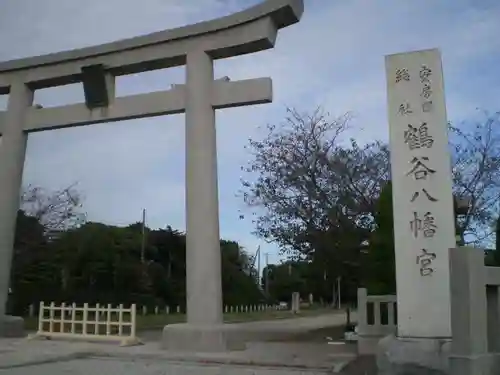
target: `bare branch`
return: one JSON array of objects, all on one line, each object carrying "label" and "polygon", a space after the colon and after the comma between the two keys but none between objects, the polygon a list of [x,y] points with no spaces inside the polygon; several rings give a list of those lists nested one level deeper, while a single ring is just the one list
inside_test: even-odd
[{"label": "bare branch", "polygon": [[46,232],[56,232],[69,229],[82,224],[85,220],[85,215],[81,210],[82,206],[80,193],[75,188],[76,184],[71,185],[58,191],[50,192],[42,188],[30,185],[24,190],[21,199],[21,209],[29,216],[36,217],[44,227]]}]

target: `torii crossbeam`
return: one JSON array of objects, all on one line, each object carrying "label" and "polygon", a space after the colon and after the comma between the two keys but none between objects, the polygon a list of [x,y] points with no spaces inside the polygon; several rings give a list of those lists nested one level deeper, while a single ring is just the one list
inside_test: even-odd
[{"label": "torii crossbeam", "polygon": [[[187,324],[165,327],[163,344],[165,348],[211,350],[226,349],[231,342],[223,325],[219,229],[215,109],[272,102],[272,83],[269,77],[230,82],[226,80],[214,80],[213,60],[256,52],[274,47],[278,30],[298,22],[303,12],[303,0],[268,0],[258,5],[238,13],[214,20],[93,47],[0,63],[0,94],[9,94],[7,110],[0,113],[0,131],[2,138],[0,149],[0,334],[17,322],[6,316],[5,311],[10,275],[15,227],[28,133],[38,131],[186,112],[186,244]],[[115,77],[181,65],[186,65],[186,85],[174,85],[170,90],[115,98]],[[34,90],[81,82],[85,93],[85,103],[48,108],[33,107]]]}]

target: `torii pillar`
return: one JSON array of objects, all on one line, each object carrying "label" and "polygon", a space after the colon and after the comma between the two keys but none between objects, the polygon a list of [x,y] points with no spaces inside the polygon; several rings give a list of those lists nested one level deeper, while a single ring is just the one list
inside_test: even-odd
[{"label": "torii pillar", "polygon": [[[278,30],[298,22],[303,12],[303,0],[268,0],[244,11],[218,19],[98,46],[0,63],[0,94],[10,94],[7,112],[0,112],[0,133],[4,136],[0,149],[0,327],[12,325],[12,318],[6,318],[5,307],[8,290],[16,219],[27,135],[31,132],[185,112],[186,126],[186,252],[187,323],[164,327],[162,346],[168,349],[206,351],[218,351],[242,346],[242,342],[223,324],[218,199],[215,109],[272,102],[272,83],[269,77],[230,82],[226,79],[214,80],[213,60],[256,52],[274,47]],[[176,66],[186,65],[186,84],[174,85],[171,90],[120,97],[115,96],[114,81],[117,76]],[[58,107],[36,108],[32,106],[33,92],[38,89],[53,87],[81,81],[85,94],[85,102]]]}]

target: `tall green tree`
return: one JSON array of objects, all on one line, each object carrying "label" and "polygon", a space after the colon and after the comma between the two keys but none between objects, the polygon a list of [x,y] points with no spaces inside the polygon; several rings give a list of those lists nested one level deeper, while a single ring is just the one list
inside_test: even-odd
[{"label": "tall green tree", "polygon": [[[250,140],[248,147],[251,157],[249,164],[242,169],[248,173],[242,183],[242,197],[251,211],[256,234],[267,241],[276,243],[289,259],[306,259],[316,263],[316,280],[324,273],[348,280],[351,293],[363,276],[361,264],[363,248],[372,243],[381,248],[377,253],[383,258],[383,250],[389,251],[391,244],[376,245],[383,240],[372,234],[379,226],[376,220],[377,206],[382,189],[390,178],[390,165],[389,148],[385,141],[375,141],[362,145],[345,137],[350,127],[350,115],[332,117],[320,109],[305,114],[289,108],[282,123],[267,125],[265,138]],[[470,202],[467,212],[457,217],[457,233],[466,244],[487,247],[492,243],[494,232],[491,225],[495,218],[500,196],[500,113],[484,113],[475,120],[450,126],[450,147],[452,163],[453,191],[456,198]],[[393,276],[392,265],[388,263],[383,288],[390,288],[389,280]],[[391,261],[387,253],[387,262]]]},{"label": "tall green tree", "polygon": [[[94,222],[78,223],[69,220],[64,224],[55,218],[69,218],[75,210],[63,207],[62,201],[69,205],[77,204],[72,200],[64,198],[61,192],[55,192],[56,198],[43,198],[41,202],[58,202],[53,205],[54,210],[44,204],[27,207],[43,207],[39,210],[19,210],[15,241],[15,250],[11,283],[12,293],[9,299],[9,310],[17,315],[25,313],[29,305],[40,301],[51,302],[101,303],[124,304],[134,303],[150,306],[150,312],[153,306],[181,306],[184,311],[186,299],[186,243],[185,234],[170,228],[154,230],[145,227],[144,262],[141,255],[143,240],[141,223],[134,223],[125,227],[112,226]],[[221,261],[224,301],[228,304],[249,304],[261,301],[263,296],[253,268],[251,258],[236,241],[221,240]],[[36,188],[31,196],[39,196],[42,190],[44,197],[50,197],[52,192]]]},{"label": "tall green tree", "polygon": [[257,282],[255,271],[251,266],[249,256],[241,247],[237,242],[232,241],[222,240],[221,245],[222,273],[222,283],[224,304],[239,305],[247,303],[255,304],[261,302],[264,296]]},{"label": "tall green tree", "polygon": [[307,288],[307,281],[305,278],[305,271],[300,265],[295,262],[286,262],[281,264],[267,266],[264,270],[264,274],[267,274],[267,278],[269,295],[274,302],[282,301],[289,302],[291,299],[292,293],[298,292],[305,297],[308,291]]},{"label": "tall green tree", "polygon": [[376,226],[368,245],[364,269],[366,272],[366,285],[370,294],[392,294],[396,292],[395,264],[394,229],[393,212],[392,189],[392,183],[389,181],[383,189],[378,200],[374,217]]},{"label": "tall green tree", "polygon": [[333,117],[320,110],[303,114],[289,108],[285,121],[277,125],[267,125],[267,138],[250,141],[249,149],[254,157],[245,169],[249,178],[243,181],[242,196],[255,215],[256,234],[266,240],[278,243],[283,253],[293,259],[306,259],[314,263],[319,274],[316,278],[318,282],[325,272],[332,285],[339,276],[346,281],[342,284],[351,288],[348,294],[354,295],[360,274],[360,246],[369,239],[374,226],[373,219],[374,208],[383,185],[389,179],[389,155],[387,146],[380,142],[375,142],[362,146],[353,140],[346,139],[345,132],[350,126],[350,116]]}]

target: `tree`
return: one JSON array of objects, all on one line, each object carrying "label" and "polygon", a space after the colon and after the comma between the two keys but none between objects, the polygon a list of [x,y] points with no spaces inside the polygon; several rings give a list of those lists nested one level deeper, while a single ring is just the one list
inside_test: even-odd
[{"label": "tree", "polygon": [[55,256],[48,246],[48,242],[53,234],[59,231],[73,227],[82,221],[83,215],[78,211],[81,207],[81,200],[80,195],[73,185],[58,191],[50,191],[30,185],[23,190],[21,197],[21,206],[17,218],[10,287],[14,293],[10,302],[10,308],[17,310],[31,302],[36,302],[46,296],[48,290],[53,290],[57,296],[60,284],[60,271],[55,262]]},{"label": "tree", "polygon": [[267,274],[268,290],[270,299],[275,302],[291,300],[292,293],[298,292],[303,296],[308,295],[310,291],[308,287],[307,278],[307,262],[300,262],[288,261],[281,264],[265,266],[264,274]]},{"label": "tree", "polygon": [[47,247],[47,243],[44,236],[44,228],[35,217],[27,216],[22,210],[19,210],[17,218],[14,246],[14,253],[10,278],[11,278],[10,286],[12,293],[9,299],[8,308],[17,311],[22,311],[22,309],[32,303],[36,303],[47,295],[48,290],[57,290],[59,282],[57,277],[58,269],[50,252]]},{"label": "tree", "polygon": [[[153,311],[153,306],[180,306],[184,309],[186,298],[186,243],[185,234],[170,228],[154,230],[145,227],[146,237],[143,263],[141,258],[142,240],[142,223],[136,223],[123,227],[119,227],[93,222],[82,223],[77,220],[80,211],[79,196],[74,190],[66,189],[62,192],[52,192],[37,188],[30,188],[31,193],[25,195],[24,207],[30,210],[28,215],[21,209],[18,214],[11,285],[13,292],[9,297],[9,312],[16,314],[25,314],[28,305],[42,301],[114,304],[125,304],[134,303],[149,306],[149,311]],[[262,293],[257,282],[250,257],[237,242],[221,240],[221,252],[224,302],[228,304],[240,304],[259,303],[262,299]]]},{"label": "tree", "polygon": [[457,231],[464,243],[487,247],[492,240],[494,229],[492,224],[499,206],[500,198],[500,111],[492,114],[485,111],[476,122],[462,122],[459,127],[450,126],[450,138],[454,193],[457,198],[469,199],[469,209],[467,213],[459,217],[457,221]]},{"label": "tree", "polygon": [[376,227],[367,246],[366,259],[364,270],[366,270],[366,286],[371,294],[383,294],[381,295],[394,294],[396,290],[395,265],[394,230],[392,194],[392,183],[388,182],[381,193],[377,203],[375,215],[375,221]]},{"label": "tree", "polygon": [[184,305],[186,298],[186,255],[185,250],[186,246],[186,242],[184,234],[167,226],[167,228],[151,231],[148,235],[148,239],[147,243],[155,250],[153,254],[147,254],[148,259],[154,259],[154,264],[155,272],[152,277],[154,288],[166,301],[181,301],[180,305]]},{"label": "tree", "polygon": [[221,240],[222,276],[223,299],[225,304],[235,305],[239,305],[247,303],[258,303],[262,301],[263,297],[262,291],[256,281],[256,276],[252,267],[249,256],[237,242],[231,241]]},{"label": "tree", "polygon": [[250,140],[249,149],[253,156],[251,163],[244,169],[249,177],[243,183],[243,199],[254,211],[255,216],[256,234],[269,241],[277,242],[284,253],[296,258],[308,259],[318,265],[318,273],[328,272],[333,281],[338,275],[350,280],[359,273],[352,270],[359,268],[360,245],[368,239],[373,228],[373,210],[379,194],[389,175],[388,147],[380,142],[374,142],[361,147],[353,140],[346,142],[342,136],[349,127],[349,114],[334,119],[319,109],[310,114],[301,114],[293,109],[288,109],[286,121],[279,125],[267,125],[267,137],[262,140]]},{"label": "tree", "polygon": [[85,222],[85,215],[80,210],[82,206],[82,198],[74,184],[60,190],[53,191],[49,191],[40,187],[30,185],[25,188],[21,196],[21,210],[28,216],[36,218],[45,229],[47,233],[55,234],[61,231],[77,227]]},{"label": "tree", "polygon": [[[345,135],[350,119],[348,114],[334,119],[320,110],[303,114],[289,108],[283,124],[267,126],[267,135],[261,140],[250,140],[248,148],[253,157],[248,166],[241,168],[247,173],[242,183],[242,197],[252,211],[257,235],[268,241],[276,242],[290,259],[309,259],[315,267],[316,279],[320,280],[322,274],[341,276],[354,286],[362,276],[360,271],[363,247],[370,243],[375,257],[380,256],[390,262],[389,250],[393,245],[384,243],[385,239],[374,231],[390,232],[388,225],[385,229],[377,223],[377,206],[382,189],[390,179],[389,145],[378,140],[361,146],[353,140],[347,141]],[[457,231],[464,242],[486,247],[492,242],[492,224],[500,202],[500,113],[490,114],[486,112],[476,123],[465,122],[456,127],[450,124],[450,145],[452,165],[453,191],[455,197],[470,202],[467,212],[457,218]],[[384,255],[375,249],[382,246],[388,252]],[[382,287],[392,289],[387,278]],[[392,271],[385,275],[392,278]],[[392,262],[387,265],[392,269]]]}]

